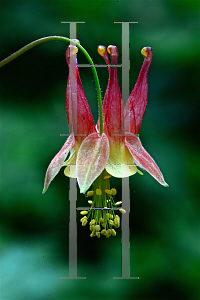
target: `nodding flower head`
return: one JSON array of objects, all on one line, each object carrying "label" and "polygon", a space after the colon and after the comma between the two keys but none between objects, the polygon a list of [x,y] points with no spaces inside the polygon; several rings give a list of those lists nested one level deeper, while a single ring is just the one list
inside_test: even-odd
[{"label": "nodding flower head", "polygon": [[[124,108],[117,76],[117,69],[115,65],[118,63],[118,50],[116,46],[110,45],[107,49],[102,45],[98,47],[98,52],[104,59],[108,67],[108,83],[103,102],[103,133],[99,137],[99,120],[95,126],[90,109],[84,93],[80,77],[76,55],[78,50],[75,46],[71,45],[67,48],[66,54],[66,58],[69,69],[69,73],[66,92],[66,106],[70,135],[61,149],[52,160],[46,172],[43,194],[46,191],[50,183],[64,165],[65,167],[64,174],[69,177],[77,178],[81,193],[85,193],[92,185],[92,190],[87,193],[86,196],[92,196],[92,200],[88,200],[92,208],[88,211],[82,211],[81,214],[85,216],[80,219],[84,227],[91,215],[91,220],[90,224],[91,237],[103,235],[107,237],[116,235],[116,231],[112,227],[118,228],[121,220],[114,212],[113,208],[122,202],[114,203],[114,197],[117,192],[115,188],[110,189],[109,177],[113,176],[119,178],[128,177],[137,173],[143,174],[137,167],[144,169],[156,179],[162,186],[168,186],[164,179],[162,174],[152,157],[146,152],[141,143],[138,135],[147,104],[148,92],[148,73],[152,58],[152,49],[148,47],[143,48],[141,52],[144,56],[144,60],[136,83]],[[119,211],[124,214],[126,212],[121,207]],[[111,58],[111,65],[108,57],[108,53]]]}]

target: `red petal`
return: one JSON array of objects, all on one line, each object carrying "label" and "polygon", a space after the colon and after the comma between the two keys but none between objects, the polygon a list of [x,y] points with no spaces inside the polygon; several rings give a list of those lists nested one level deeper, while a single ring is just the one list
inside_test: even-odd
[{"label": "red petal", "polygon": [[61,149],[56,155],[51,162],[46,172],[44,186],[43,192],[41,193],[45,193],[47,190],[51,182],[58,173],[63,165],[64,162],[67,157],[68,154],[70,149],[75,145],[75,139],[73,134],[71,134]]},{"label": "red petal", "polygon": [[[89,134],[96,131],[92,115],[86,98],[83,90],[82,85],[76,60],[76,54],[72,54],[72,50],[76,46],[70,45],[66,52],[66,59],[69,66],[69,73],[67,85],[66,100],[66,107],[69,126],[70,132],[74,132],[74,135],[84,135],[80,139],[81,141]],[[69,52],[71,48],[71,53]],[[77,94],[77,99],[76,97]]]},{"label": "red petal", "polygon": [[86,137],[82,143],[79,149],[77,159],[77,178],[81,193],[85,193],[96,178],[101,174],[105,167],[107,163],[109,156],[109,142],[107,137],[104,132],[100,138],[97,133],[93,133]]},{"label": "red petal", "polygon": [[[119,87],[117,75],[117,67],[110,67],[109,78],[109,79],[106,91],[103,102],[103,114],[105,126],[107,129],[106,133],[108,137],[112,137],[121,142],[125,139],[122,135],[123,117],[123,104]],[[111,58],[111,64],[117,64],[118,62],[118,51],[116,46],[109,46],[108,48],[110,52]]]},{"label": "red petal", "polygon": [[128,148],[134,159],[134,162],[146,170],[150,174],[162,185],[167,187],[168,185],[165,181],[163,176],[155,162],[152,158],[146,151],[143,147],[138,136],[134,135],[132,135],[125,138],[125,143]]},{"label": "red petal", "polygon": [[139,74],[137,81],[133,90],[125,106],[124,111],[124,122],[125,130],[126,132],[130,132],[135,134],[139,133],[139,131],[142,121],[146,108],[148,96],[148,72],[152,59],[152,51],[151,47],[147,47],[142,50],[145,56],[144,61]]}]

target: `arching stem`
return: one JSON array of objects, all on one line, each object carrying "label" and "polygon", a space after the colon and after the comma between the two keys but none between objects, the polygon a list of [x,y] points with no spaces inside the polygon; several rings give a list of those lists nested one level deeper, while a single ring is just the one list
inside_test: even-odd
[{"label": "arching stem", "polygon": [[90,56],[86,50],[80,45],[76,42],[75,41],[65,37],[59,36],[48,36],[50,37],[45,37],[34,41],[25,46],[8,57],[0,62],[0,68],[2,67],[30,49],[42,43],[49,41],[57,40],[62,41],[69,42],[77,47],[83,52],[90,64],[91,64],[94,77],[96,86],[98,99],[99,119],[99,136],[101,136],[103,132],[103,121],[102,102],[101,93],[99,81],[96,69],[92,60]]}]

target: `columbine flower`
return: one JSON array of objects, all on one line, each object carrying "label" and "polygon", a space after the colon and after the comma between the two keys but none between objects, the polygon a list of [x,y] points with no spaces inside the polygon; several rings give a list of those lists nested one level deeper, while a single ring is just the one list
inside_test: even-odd
[{"label": "columbine flower", "polygon": [[[67,94],[66,101],[68,121],[71,134],[61,149],[52,161],[47,169],[43,193],[46,191],[50,183],[60,170],[62,166],[67,166],[64,172],[66,176],[77,178],[81,193],[85,193],[92,184],[92,190],[86,193],[86,197],[92,196],[92,200],[87,201],[91,204],[91,210],[80,212],[84,216],[81,220],[83,227],[87,224],[88,219],[91,217],[90,227],[91,233],[91,237],[95,236],[100,237],[100,233],[108,238],[112,235],[115,236],[116,232],[112,227],[118,228],[120,225],[120,217],[114,213],[113,207],[122,203],[114,203],[114,197],[117,191],[114,188],[110,189],[109,178],[112,176],[121,178],[131,176],[137,172],[143,174],[137,169],[136,165],[146,170],[162,185],[168,186],[164,180],[163,176],[155,162],[142,146],[138,136],[139,129],[146,109],[148,93],[148,72],[152,57],[152,51],[150,47],[142,48],[142,53],[145,57],[138,79],[124,109],[117,77],[117,67],[108,67],[109,73],[109,80],[103,103],[103,134],[99,137],[99,120],[95,128],[90,109],[83,91],[77,64],[76,65],[76,73],[70,69],[70,61],[76,61],[76,50],[75,46],[69,46],[66,53],[67,62],[69,66],[69,74],[67,86]],[[111,64],[117,64],[118,60],[118,51],[116,46],[109,46],[108,51],[111,56]],[[98,46],[98,53],[103,56],[107,64],[109,64],[106,48],[103,46]],[[76,89],[77,84],[77,102],[73,93]],[[121,207],[119,211],[124,214],[126,212]],[[69,160],[65,161],[68,155],[70,150],[70,155]]]},{"label": "columbine flower", "polygon": [[[103,103],[104,129],[109,139],[110,149],[109,159],[106,166],[106,169],[108,173],[115,177],[127,177],[139,171],[132,164],[134,163],[144,169],[152,175],[161,185],[168,186],[164,180],[163,176],[155,162],[142,146],[142,145],[138,136],[139,131],[146,108],[148,95],[148,72],[152,59],[152,49],[149,47],[144,47],[141,52],[145,57],[135,86],[123,110],[123,106],[117,76],[117,67],[110,67],[109,74],[109,80]],[[118,51],[116,46],[109,46],[107,49],[111,56],[111,64],[117,64],[118,60]],[[99,54],[103,56],[106,62],[109,63],[105,46],[98,46]],[[97,122],[97,129],[99,127]]]},{"label": "columbine flower", "polygon": [[[62,166],[70,165],[65,170],[65,175],[71,177],[77,178],[80,189],[82,193],[85,193],[92,183],[103,171],[107,162],[109,155],[109,142],[107,137],[104,132],[101,137],[98,134],[95,127],[90,109],[85,96],[82,86],[77,63],[75,72],[70,67],[70,63],[73,64],[76,57],[77,48],[71,45],[67,48],[66,55],[66,59],[69,66],[69,72],[66,95],[66,104],[67,114],[70,132],[71,133],[64,145],[51,162],[46,173],[43,193],[45,193],[50,183],[58,173]],[[65,161],[69,153],[70,150],[70,155],[69,160]]]}]

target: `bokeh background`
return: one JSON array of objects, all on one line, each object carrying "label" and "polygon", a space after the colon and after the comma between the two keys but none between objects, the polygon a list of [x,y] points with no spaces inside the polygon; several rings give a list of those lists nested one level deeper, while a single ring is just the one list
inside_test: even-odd
[{"label": "bokeh background", "polygon": [[[149,97],[147,109],[140,131],[140,137],[144,147],[153,157],[163,173],[170,188],[161,187],[146,171],[144,176],[136,175],[130,178],[131,207],[130,220],[130,276],[139,276],[140,280],[112,280],[120,275],[121,259],[120,230],[115,238],[90,239],[88,227],[82,227],[77,217],[78,235],[78,276],[88,277],[86,280],[60,280],[60,277],[68,276],[69,234],[69,183],[62,171],[57,175],[46,194],[42,195],[43,181],[47,166],[64,143],[66,138],[59,135],[69,132],[65,109],[65,93],[68,70],[65,60],[65,52],[67,45],[63,42],[48,42],[29,51],[1,69],[1,259],[1,300],[92,299],[131,299],[144,300],[171,299],[194,300],[199,299],[200,266],[199,189],[199,97],[199,60],[200,46],[199,41],[200,29],[199,25],[200,9],[199,1],[192,0],[156,1],[147,0],[45,1],[8,1],[2,0],[0,13],[1,59],[5,58],[28,43],[41,37],[53,35],[69,36],[69,24],[61,24],[61,21],[86,21],[77,25],[77,37],[96,63],[103,63],[103,59],[97,54],[97,47],[100,43],[106,46],[110,44],[117,45],[121,54],[121,25],[112,21],[138,21],[138,24],[130,24],[130,92],[134,86],[143,60],[140,50],[145,46],[151,46],[153,50],[153,60],[149,74]],[[95,122],[98,116],[96,91],[92,73],[89,68],[81,68],[80,72],[83,85]],[[99,68],[98,72],[103,96],[107,85],[108,73],[105,68]],[[120,199],[121,180],[113,179],[111,184],[118,189],[118,199]],[[84,206],[86,202],[84,196],[79,196],[77,205]],[[79,52],[78,57],[80,63],[87,63],[85,57]]]}]

